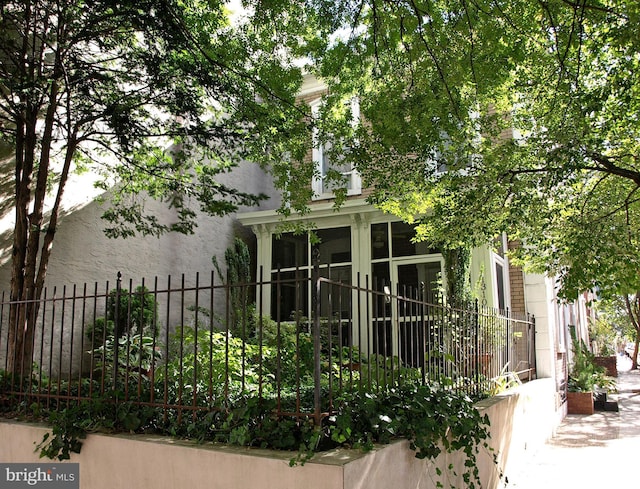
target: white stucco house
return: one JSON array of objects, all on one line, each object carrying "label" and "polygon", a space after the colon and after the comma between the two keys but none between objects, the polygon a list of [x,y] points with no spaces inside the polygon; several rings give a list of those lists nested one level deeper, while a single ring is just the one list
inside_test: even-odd
[{"label": "white stucco house", "polygon": [[[217,256],[220,261],[236,235],[250,242],[255,254],[256,268],[266,282],[277,275],[283,277],[311,273],[313,253],[318,253],[324,271],[329,264],[332,278],[354,286],[370,280],[369,286],[422,287],[427,298],[435,294],[436,283],[443,275],[444,258],[442,254],[423,243],[412,243],[413,229],[392,216],[383,213],[367,203],[367,189],[363,188],[357,171],[351,168],[342,168],[348,182],[348,198],[338,213],[333,209],[332,193],[323,180],[327,163],[322,146],[310,149],[310,158],[317,166],[317,178],[313,180],[314,200],[310,203],[311,212],[302,217],[290,218],[314,223],[321,244],[313,244],[307,235],[281,234],[278,226],[282,217],[277,211],[280,199],[270,180],[256,164],[244,163],[227,176],[240,190],[253,193],[264,193],[272,197],[256,209],[243,209],[237,215],[220,218],[200,214],[196,234],[189,236],[171,234],[160,237],[109,239],[102,233],[101,206],[82,184],[70,188],[69,194],[72,198],[61,221],[54,245],[47,278],[47,287],[61,287],[76,284],[114,282],[119,270],[125,279],[135,279],[185,275],[190,277],[197,272],[207,272],[212,269],[211,256]],[[557,388],[557,409],[563,409],[569,341],[568,328],[573,325],[580,331],[586,331],[588,319],[584,302],[561,304],[557,297],[554,278],[528,274],[510,264],[506,251],[510,244],[503,235],[495,247],[489,245],[473,250],[471,283],[476,285],[476,296],[484,305],[516,314],[535,316],[536,376],[554,378]],[[262,312],[275,319],[288,320],[295,312],[310,316],[310,292],[301,303],[285,290],[276,295],[267,287],[262,288]],[[0,260],[0,290],[9,291],[11,216],[5,216],[0,234],[2,253]],[[320,103],[324,87],[311,77],[307,77],[300,95],[313,109]],[[377,335],[390,335],[390,331],[376,331]],[[158,207],[158,212],[170,212]]]},{"label": "white stucco house", "polygon": [[[368,280],[368,287],[381,288],[387,283],[396,287],[423,288],[426,299],[434,297],[437,280],[443,280],[444,259],[442,254],[423,243],[411,243],[414,229],[391,215],[383,213],[367,203],[367,189],[363,187],[357,171],[352,168],[340,168],[347,181],[347,199],[337,213],[333,206],[333,193],[323,179],[329,164],[320,143],[310,151],[310,159],[316,167],[316,176],[311,183],[314,193],[309,213],[301,217],[290,217],[304,225],[313,224],[321,244],[314,244],[307,234],[281,233],[280,225],[282,216],[272,209],[243,212],[238,215],[239,222],[252,230],[257,239],[257,265],[265,280],[292,277],[297,274],[311,274],[314,256],[318,256],[322,274],[330,273],[332,279],[360,287]],[[536,358],[534,367],[538,378],[553,378],[557,387],[557,407],[560,418],[564,413],[568,357],[570,353],[569,327],[574,327],[581,337],[587,335],[589,316],[584,296],[574,303],[561,302],[557,294],[557,284],[553,277],[527,273],[509,262],[507,250],[515,244],[507,242],[506,236],[499,236],[495,243],[472,250],[471,279],[476,297],[483,305],[517,315],[535,317]],[[301,311],[306,316],[311,306],[310,293],[305,296],[302,305],[295,300],[293,290],[289,296],[286,290],[276,293],[266,287],[261,289],[263,306],[273,318],[285,321]],[[306,76],[300,95],[314,112],[320,104],[326,88],[313,77]],[[377,331],[378,335],[391,336],[389,332]],[[358,108],[355,104],[352,110],[355,114]]]}]

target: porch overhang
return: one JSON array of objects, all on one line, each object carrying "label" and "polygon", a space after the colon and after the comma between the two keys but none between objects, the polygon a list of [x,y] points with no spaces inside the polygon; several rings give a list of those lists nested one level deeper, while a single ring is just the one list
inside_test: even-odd
[{"label": "porch overhang", "polygon": [[276,210],[256,211],[240,213],[236,216],[243,225],[251,227],[265,225],[273,225],[285,222],[292,223],[306,223],[330,219],[343,218],[349,220],[359,215],[361,220],[374,220],[379,221],[396,220],[396,217],[386,214],[376,208],[364,199],[352,199],[345,202],[337,209],[333,201],[328,201],[316,203],[309,206],[309,212],[305,214],[293,213],[289,216],[285,216]]}]

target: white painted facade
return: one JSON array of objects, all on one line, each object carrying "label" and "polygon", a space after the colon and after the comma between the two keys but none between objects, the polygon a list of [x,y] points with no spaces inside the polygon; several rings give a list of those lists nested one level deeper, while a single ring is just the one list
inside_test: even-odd
[{"label": "white painted facade", "polygon": [[[109,282],[115,284],[117,272],[121,271],[125,284],[130,278],[137,282],[142,278],[166,280],[167,275],[178,277],[183,273],[190,278],[197,272],[207,274],[213,269],[212,256],[217,256],[220,263],[224,264],[224,252],[232,243],[235,236],[244,236],[252,239],[251,233],[238,223],[236,216],[214,217],[202,213],[198,213],[198,226],[192,236],[172,233],[157,237],[152,236],[121,239],[109,239],[103,233],[104,224],[100,217],[105,210],[98,201],[94,200],[82,205],[67,206],[66,214],[61,220],[55,238],[46,281],[48,288],[77,285]],[[225,177],[246,192],[261,193],[271,196],[260,208],[276,208],[280,204],[270,178],[255,164],[243,163]],[[9,291],[10,278],[11,232],[9,227],[0,236],[3,249],[0,262],[0,291]],[[163,204],[156,203],[149,199],[148,206],[161,220],[170,222],[174,216]],[[78,199],[80,194],[89,192],[93,189],[75,186],[68,189],[70,199]]]}]

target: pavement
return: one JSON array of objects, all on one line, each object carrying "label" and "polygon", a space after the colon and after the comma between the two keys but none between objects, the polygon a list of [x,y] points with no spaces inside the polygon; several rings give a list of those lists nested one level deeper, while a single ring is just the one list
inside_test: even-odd
[{"label": "pavement", "polygon": [[640,449],[640,370],[631,370],[625,358],[618,361],[617,393],[608,394],[607,400],[618,401],[619,412],[596,411],[593,415],[568,415],[558,428],[554,437],[546,444],[530,456],[530,460],[518,464],[519,470],[506,475],[503,487],[507,489],[532,489],[579,488],[586,489],[604,487],[637,487],[638,475],[640,471],[640,460],[638,456]]}]

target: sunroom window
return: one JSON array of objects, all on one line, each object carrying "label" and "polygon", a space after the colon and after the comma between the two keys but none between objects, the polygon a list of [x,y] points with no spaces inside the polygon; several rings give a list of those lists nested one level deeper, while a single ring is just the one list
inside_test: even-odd
[{"label": "sunroom window", "polygon": [[[352,244],[350,227],[338,227],[315,230],[317,240],[312,243],[309,234],[284,233],[272,236],[272,266],[271,273],[273,284],[271,302],[272,319],[280,321],[288,321],[296,317],[310,317],[311,305],[311,295],[310,284],[306,281],[311,276],[314,265],[312,257],[318,256],[321,276],[349,285],[351,281],[352,269]],[[350,293],[348,288],[341,288],[333,291],[337,295],[342,294],[342,300],[337,301],[344,307],[340,314],[345,318],[349,316]],[[323,310],[323,314],[328,314]]]}]

